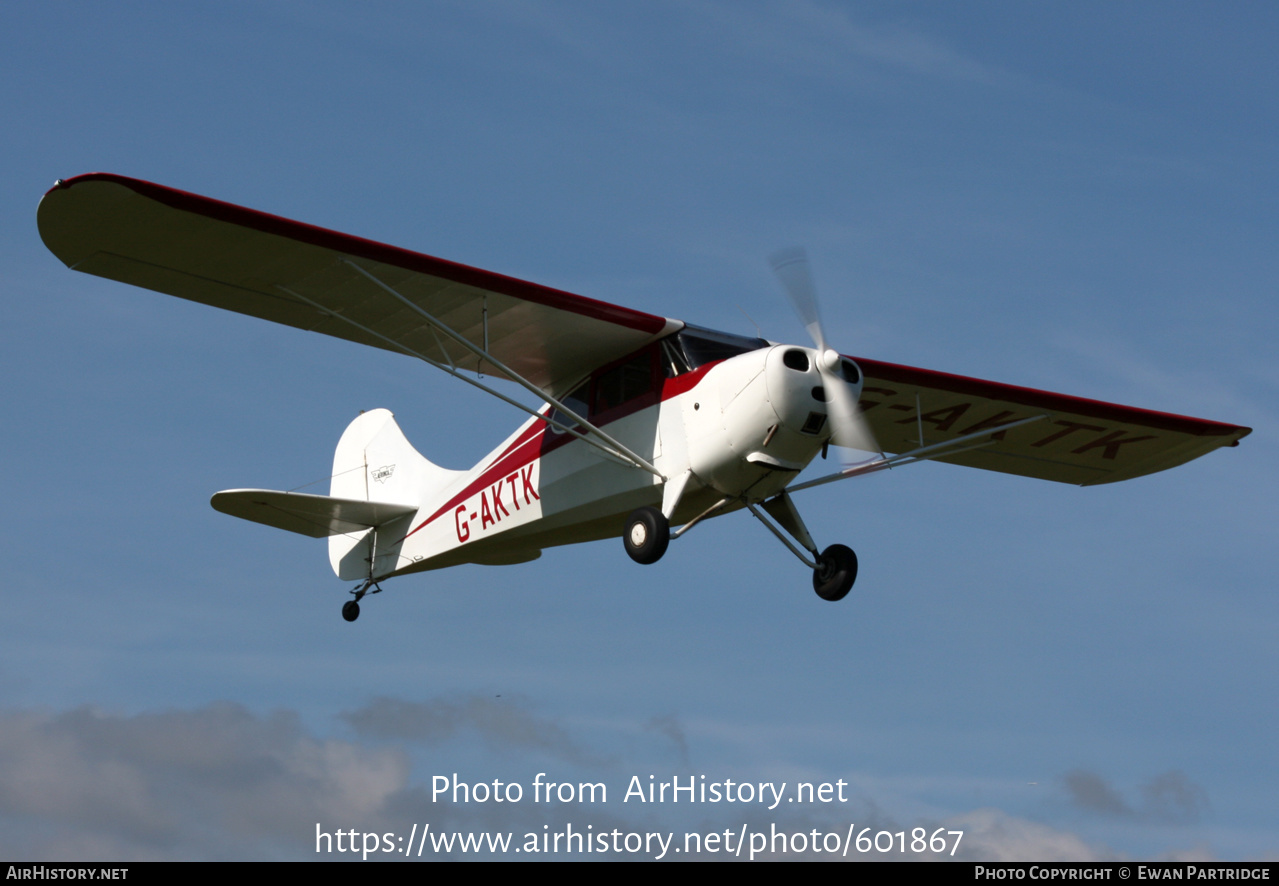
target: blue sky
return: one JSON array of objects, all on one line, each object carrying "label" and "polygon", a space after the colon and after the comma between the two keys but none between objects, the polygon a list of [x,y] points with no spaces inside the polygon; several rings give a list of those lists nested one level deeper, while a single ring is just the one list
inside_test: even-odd
[{"label": "blue sky", "polygon": [[[0,675],[0,853],[48,858],[313,858],[314,827],[407,832],[412,824],[539,831],[543,824],[680,830],[751,826],[964,829],[967,858],[1263,858],[1279,853],[1273,740],[1276,724],[1276,279],[1279,12],[1267,4],[509,3],[481,4],[7,4],[0,12],[1,98],[0,255],[9,321],[0,326],[5,440],[3,548],[9,575]],[[237,487],[291,488],[327,477],[335,440],[359,410],[387,406],[428,459],[467,468],[521,420],[516,412],[409,360],[69,272],[40,243],[35,205],[55,179],[98,170],[130,175],[694,323],[779,340],[805,340],[766,266],[772,250],[803,242],[813,259],[829,339],[853,354],[1251,426],[1243,444],[1163,474],[1086,490],[942,465],[922,465],[808,492],[799,503],[819,542],[854,546],[863,566],[854,594],[835,606],[816,599],[804,569],[744,514],[699,526],[652,568],[631,564],[618,541],[558,549],[519,567],[466,567],[394,581],[348,626],[323,544],[223,517],[206,504],[212,491]],[[751,781],[848,781],[848,803],[792,809],[639,807],[619,801],[631,774]],[[431,803],[432,775],[530,782],[539,773],[609,784],[610,802],[596,808]]]}]

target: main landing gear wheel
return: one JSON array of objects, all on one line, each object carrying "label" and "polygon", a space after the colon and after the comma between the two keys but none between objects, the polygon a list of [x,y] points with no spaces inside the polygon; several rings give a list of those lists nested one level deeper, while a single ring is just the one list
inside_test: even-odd
[{"label": "main landing gear wheel", "polygon": [[651,564],[657,562],[666,551],[670,538],[669,522],[659,509],[648,506],[635,509],[628,518],[623,538],[627,553],[636,562],[642,564]]},{"label": "main landing gear wheel", "polygon": [[359,605],[356,601],[352,600],[346,602],[342,608],[342,615],[345,620],[349,622],[353,622],[359,617],[360,611]]},{"label": "main landing gear wheel", "polygon": [[846,596],[854,584],[858,570],[858,562],[855,554],[849,547],[839,544],[830,546],[819,555],[813,575],[813,586],[818,596],[827,601],[837,601]]}]

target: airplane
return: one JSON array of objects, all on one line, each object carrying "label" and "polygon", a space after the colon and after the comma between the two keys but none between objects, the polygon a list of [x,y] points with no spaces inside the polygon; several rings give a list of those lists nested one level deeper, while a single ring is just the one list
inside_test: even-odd
[{"label": "airplane", "polygon": [[[359,582],[341,611],[347,622],[358,619],[361,599],[390,578],[467,563],[498,565],[534,561],[549,547],[620,536],[631,560],[651,565],[701,521],[746,509],[809,569],[817,596],[832,602],[847,596],[858,574],[858,557],[842,543],[819,549],[793,501],[794,492],[926,460],[1085,486],[1121,481],[1170,468],[1242,439],[1252,429],[840,354],[826,342],[807,258],[796,248],[773,256],[774,270],[813,339],[813,346],[789,345],[688,324],[120,175],[92,173],[57,181],[38,205],[38,226],[44,244],[71,269],[413,357],[530,414],[512,435],[469,470],[445,470],[416,452],[386,408],[361,412],[337,443],[328,495],[254,489],[218,491],[210,502],[221,513],[328,541],[330,562],[339,580]],[[816,479],[796,483],[799,474],[831,445],[870,455]],[[543,403],[534,409],[493,387],[487,379],[512,381]]]}]

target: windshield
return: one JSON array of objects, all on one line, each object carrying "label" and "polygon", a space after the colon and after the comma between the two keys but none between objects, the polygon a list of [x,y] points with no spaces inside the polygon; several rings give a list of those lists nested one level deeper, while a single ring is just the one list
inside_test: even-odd
[{"label": "windshield", "polygon": [[695,369],[706,364],[770,346],[766,340],[737,335],[686,325],[683,330],[662,342],[664,355],[669,368],[676,375]]}]

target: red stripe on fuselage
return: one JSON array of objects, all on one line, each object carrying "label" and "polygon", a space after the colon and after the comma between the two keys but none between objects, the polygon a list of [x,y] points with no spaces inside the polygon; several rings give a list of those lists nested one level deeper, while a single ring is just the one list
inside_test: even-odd
[{"label": "red stripe on fuselage", "polygon": [[[524,431],[483,470],[477,478],[406,535],[410,536],[434,521],[483,489],[519,470],[539,458],[579,438],[569,433],[556,433],[550,426],[539,420]],[[723,361],[717,361],[703,365],[695,370],[673,378],[664,379],[659,399],[664,402],[693,389],[713,366]],[[602,428],[642,408],[656,404],[646,402],[635,410],[627,411],[625,405],[609,412],[609,420],[597,426]],[[646,398],[636,398],[637,404]]]},{"label": "red stripe on fuselage", "polygon": [[471,483],[405,536],[409,537],[481,490],[492,485],[495,479],[504,479],[536,459],[541,452],[531,444],[544,434],[546,426],[540,421],[530,426]]}]

